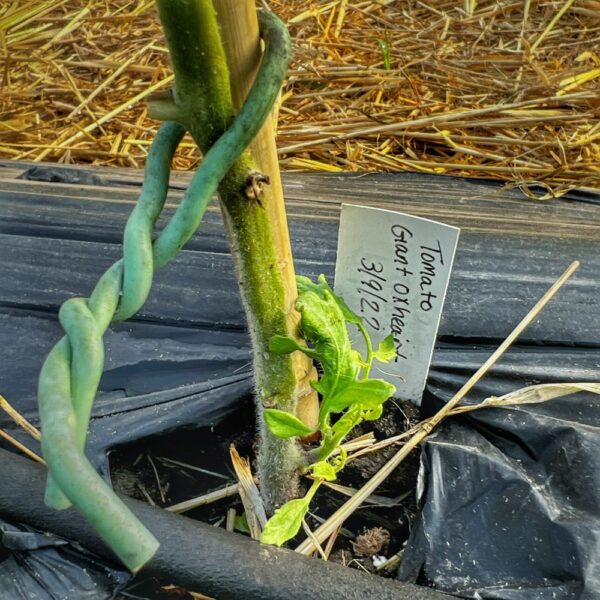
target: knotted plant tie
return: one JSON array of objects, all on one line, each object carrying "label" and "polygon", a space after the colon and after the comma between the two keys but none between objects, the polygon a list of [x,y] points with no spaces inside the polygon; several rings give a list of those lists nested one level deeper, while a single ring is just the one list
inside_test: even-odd
[{"label": "knotted plant tie", "polygon": [[166,200],[172,158],[185,132],[184,126],[174,122],[163,123],[149,151],[141,195],[127,222],[124,233],[123,256],[102,275],[89,298],[73,298],[64,303],[59,312],[59,320],[66,333],[49,354],[41,370],[38,388],[39,411],[42,429],[42,451],[49,470],[46,494],[46,504],[59,509],[74,505],[131,571],[136,572],[153,556],[159,543],[99,475],[83,453],[92,407],[104,366],[103,335],[109,325],[129,318],[141,308],[149,295],[154,271],[169,262],[197,230],[205,210],[218,185],[258,132],[276,100],[291,57],[289,39],[284,25],[270,12],[259,15],[260,31],[265,43],[263,58],[254,83],[245,103],[231,125],[207,152],[173,217],[153,244],[152,231]]}]

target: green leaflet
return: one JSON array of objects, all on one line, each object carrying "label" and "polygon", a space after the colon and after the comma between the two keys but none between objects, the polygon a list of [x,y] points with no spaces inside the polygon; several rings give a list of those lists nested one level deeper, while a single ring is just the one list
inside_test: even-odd
[{"label": "green leaflet", "polygon": [[277,355],[287,354],[297,350],[303,351],[308,354],[311,350],[301,345],[294,339],[288,336],[276,335],[269,340],[269,351]]},{"label": "green leaflet", "polygon": [[332,412],[341,412],[346,409],[355,404],[371,409],[376,408],[388,399],[395,391],[395,387],[384,380],[376,379],[366,379],[353,381],[341,387],[338,393],[328,400],[328,409]]},{"label": "green leaflet", "polygon": [[356,354],[352,349],[346,327],[346,315],[323,276],[320,276],[318,285],[304,277],[297,277],[299,294],[295,307],[301,314],[300,328],[305,339],[312,345],[309,355],[320,363],[324,373],[318,383],[313,386],[325,399],[333,397],[340,388],[356,380],[361,364]]},{"label": "green leaflet", "polygon": [[269,430],[276,436],[282,438],[288,438],[296,436],[304,437],[314,432],[299,419],[290,413],[276,409],[264,409],[264,417]]},{"label": "green leaflet", "polygon": [[318,283],[312,282],[309,278],[301,276],[296,276],[297,284],[300,298],[305,292],[310,291],[325,297],[327,293],[334,298],[339,309],[342,313],[346,321],[351,323],[358,324],[362,323],[362,318],[355,314],[348,306],[343,298],[335,294],[328,284],[324,275],[322,273],[318,278]]},{"label": "green leaflet", "polygon": [[[375,352],[361,318],[348,307],[344,300],[332,291],[324,276],[320,275],[316,283],[305,277],[296,277],[299,295],[295,305],[301,315],[300,324],[301,333],[311,346],[301,344],[291,337],[275,336],[270,340],[270,351],[279,354],[301,351],[320,363],[323,373],[318,382],[313,382],[312,387],[322,395],[319,424],[323,436],[322,448],[327,448],[328,454],[335,449],[330,447],[333,439],[338,445],[341,430],[344,435],[361,420],[378,418],[381,413],[381,406],[395,391],[395,387],[381,379],[369,378],[369,370],[374,359],[387,363],[396,355],[392,335],[384,339]],[[304,436],[311,433],[295,416],[284,412],[266,410],[265,415],[266,424],[275,436],[282,437]],[[352,348],[346,323],[356,325],[364,337],[367,348],[367,356],[363,359],[357,351]],[[337,428],[330,425],[331,414],[347,412],[353,405],[362,409],[360,413],[353,413],[350,419],[341,419],[342,423]],[[328,458],[321,454],[319,458]]]},{"label": "green leaflet", "polygon": [[363,419],[372,421],[376,420],[380,418],[383,412],[383,405],[379,405],[378,407],[368,410],[363,411],[361,415]]},{"label": "green leaflet", "polygon": [[303,520],[308,511],[310,502],[316,492],[322,481],[320,479],[314,481],[311,487],[304,498],[297,499],[289,501],[276,511],[275,513],[267,522],[261,536],[261,542],[268,544],[273,544],[279,546],[295,536],[300,529]]},{"label": "green leaflet", "polygon": [[326,461],[320,461],[312,465],[312,469],[313,477],[324,480],[329,481],[334,481],[337,477],[336,473],[336,469],[330,464]]},{"label": "green leaflet", "polygon": [[[392,336],[388,336],[374,353],[361,318],[350,309],[342,298],[336,295],[329,286],[324,276],[320,275],[317,284],[305,277],[297,277],[299,296],[295,306],[301,315],[300,326],[302,334],[309,343],[310,348],[295,343],[294,349],[304,352],[319,362],[323,370],[323,375],[313,386],[322,396],[320,415],[320,425],[322,430],[328,427],[331,413],[341,413],[356,403],[369,410],[375,410],[396,391],[394,386],[382,380],[369,378],[367,373],[374,358],[382,362],[387,362],[396,356]],[[357,326],[365,338],[368,354],[364,359],[352,348],[347,328],[347,322]],[[279,347],[283,348],[285,344],[279,342]]]},{"label": "green leaflet", "polygon": [[396,357],[396,352],[394,343],[394,339],[392,333],[380,343],[378,349],[374,353],[374,358],[381,362],[385,363],[389,362]]},{"label": "green leaflet", "polygon": [[306,497],[289,501],[276,511],[274,515],[267,521],[261,537],[263,543],[279,546],[295,536],[299,531],[303,520],[309,508],[309,500]]}]

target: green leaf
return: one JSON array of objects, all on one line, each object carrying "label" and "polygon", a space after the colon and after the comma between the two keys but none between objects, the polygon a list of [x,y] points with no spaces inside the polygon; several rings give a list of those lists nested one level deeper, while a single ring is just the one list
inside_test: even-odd
[{"label": "green leaf", "polygon": [[299,293],[301,295],[307,292],[312,292],[318,295],[323,299],[328,299],[328,297],[334,300],[340,310],[346,321],[355,324],[362,323],[362,318],[355,314],[348,306],[342,297],[335,294],[329,285],[325,276],[322,273],[318,278],[318,283],[314,283],[310,279],[301,276],[297,277]]},{"label": "green leaf", "polygon": [[365,367],[368,365],[367,364],[363,359],[362,355],[356,350],[352,350],[352,354],[354,358],[354,359],[361,367]]},{"label": "green leaf", "polygon": [[346,322],[342,312],[325,281],[322,285],[313,284],[309,279],[306,283],[299,278],[298,287],[301,292],[295,305],[301,315],[300,326],[302,334],[312,345],[311,351],[314,358],[319,361],[323,370],[323,375],[319,383],[319,391],[325,397],[334,394],[338,386],[355,380],[361,365],[352,349],[346,327]]},{"label": "green leaf", "polygon": [[269,341],[269,351],[277,355],[288,354],[297,350],[301,350],[302,348],[298,342],[289,336],[275,335]]},{"label": "green leaf", "polygon": [[378,39],[377,41],[381,51],[383,64],[385,70],[390,71],[392,67],[391,66],[390,49],[389,36],[386,30],[384,39]]},{"label": "green leaf", "polygon": [[341,412],[346,409],[355,404],[359,404],[365,408],[376,408],[392,396],[396,389],[392,384],[380,379],[368,379],[351,382],[344,387],[332,398],[328,400],[328,407],[331,412]]},{"label": "green leaf", "polygon": [[312,465],[312,471],[313,477],[324,480],[329,481],[334,481],[336,478],[336,471],[332,465],[327,462],[328,461],[323,460],[316,463]]},{"label": "green leaf", "polygon": [[362,417],[360,410],[356,410],[347,410],[332,426],[333,437],[342,441],[346,436],[354,427],[360,423]]},{"label": "green leaf", "polygon": [[383,363],[388,363],[396,357],[396,352],[393,335],[391,334],[382,341],[380,343],[377,350],[373,354],[374,358]]},{"label": "green leaf", "polygon": [[342,469],[345,465],[347,461],[347,451],[340,446],[339,449],[339,454],[331,459],[333,467],[336,473]]},{"label": "green leaf", "polygon": [[313,433],[313,430],[306,426],[300,419],[288,412],[276,409],[264,409],[264,415],[265,421],[270,431],[276,436],[280,438],[288,438],[296,436],[303,437]]},{"label": "green leaf", "polygon": [[291,500],[277,510],[273,516],[267,521],[261,537],[263,543],[279,546],[295,536],[300,529],[303,520],[309,509],[309,497],[299,499]]},{"label": "green leaf", "polygon": [[370,421],[376,420],[380,418],[383,412],[383,404],[378,406],[378,407],[361,411],[361,415],[363,419]]},{"label": "green leaf", "polygon": [[346,321],[353,324],[362,324],[363,319],[357,315],[350,309],[346,303],[341,297],[337,295],[332,292],[332,295],[336,301]]},{"label": "green leaf", "polygon": [[[323,460],[332,455],[355,425],[366,419],[375,419],[381,416],[383,403],[396,391],[394,386],[380,379],[371,379],[367,377],[373,358],[386,363],[396,356],[393,337],[389,336],[381,342],[375,352],[370,351],[371,341],[361,318],[350,309],[343,299],[335,295],[322,274],[316,283],[305,277],[297,277],[299,295],[295,305],[300,314],[299,330],[310,346],[302,350],[320,363],[322,374],[318,382],[311,382],[312,387],[323,397],[319,414],[319,428],[322,434],[321,443],[315,454]],[[355,324],[365,337],[369,355],[366,360],[351,346],[347,323]],[[321,481],[333,475],[327,466],[322,466],[321,475],[315,474],[315,481]],[[332,462],[328,463],[335,473],[346,460],[342,459],[338,465]],[[342,413],[340,418],[331,423],[331,413]],[[289,352],[290,342],[286,341],[280,347]]]},{"label": "green leaf", "polygon": [[310,384],[312,388],[320,394],[322,395],[326,394],[328,390],[327,386],[322,384],[321,381],[311,381]]},{"label": "green leaf", "polygon": [[319,288],[319,286],[313,282],[309,277],[297,275],[296,280],[298,291],[299,298],[305,293],[311,291],[317,291]]},{"label": "green leaf", "polygon": [[234,530],[244,533],[249,534],[250,532],[247,520],[246,513],[241,513],[243,514],[235,516],[234,521]]},{"label": "green leaf", "polygon": [[362,324],[363,320],[360,316],[353,312],[342,297],[334,293],[328,285],[331,295],[336,302],[340,309],[346,321],[353,324]]}]

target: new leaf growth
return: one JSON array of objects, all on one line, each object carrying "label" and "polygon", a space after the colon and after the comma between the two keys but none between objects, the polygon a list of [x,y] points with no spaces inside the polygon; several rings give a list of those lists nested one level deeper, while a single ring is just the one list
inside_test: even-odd
[{"label": "new leaf growth", "polygon": [[[270,341],[270,351],[277,354],[300,351],[319,363],[322,370],[321,378],[312,384],[322,397],[318,426],[321,436],[320,445],[309,453],[304,473],[313,476],[313,483],[305,498],[290,501],[280,508],[267,523],[262,535],[262,542],[281,545],[296,535],[309,508],[310,501],[323,480],[333,481],[346,462],[346,454],[341,444],[352,429],[365,420],[375,420],[381,416],[384,402],[394,394],[396,388],[386,381],[369,377],[373,361],[388,362],[395,356],[393,338],[389,335],[375,351],[361,318],[349,309],[344,300],[333,292],[322,274],[316,283],[305,277],[297,277],[299,294],[295,308],[301,313],[300,330],[309,345],[301,344],[291,337],[275,336]],[[314,433],[293,415],[282,410],[268,409],[264,413],[267,426],[274,435],[284,438],[301,437]],[[347,324],[355,325],[364,337],[366,346],[366,357],[352,348]]]}]

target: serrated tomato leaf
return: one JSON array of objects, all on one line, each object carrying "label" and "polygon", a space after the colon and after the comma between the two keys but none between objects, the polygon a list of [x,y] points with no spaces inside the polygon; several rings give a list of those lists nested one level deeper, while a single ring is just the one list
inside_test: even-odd
[{"label": "serrated tomato leaf", "polygon": [[319,392],[325,397],[334,394],[339,386],[351,381],[355,380],[361,367],[361,363],[352,349],[346,327],[346,321],[341,310],[328,286],[323,285],[319,286],[310,282],[298,285],[301,292],[295,305],[301,315],[300,328],[303,336],[310,342],[314,356],[320,363],[323,370],[323,374],[319,382]]},{"label": "serrated tomato leaf", "polygon": [[383,403],[377,407],[361,411],[361,417],[365,420],[372,421],[376,420],[380,418],[383,412]]},{"label": "serrated tomato leaf", "polygon": [[[322,274],[316,283],[305,277],[297,277],[298,295],[295,306],[300,314],[299,332],[309,345],[303,345],[290,336],[274,336],[270,341],[269,349],[274,355],[288,354],[298,350],[320,362],[322,373],[318,381],[312,381],[311,385],[322,397],[319,419],[321,442],[319,447],[309,451],[314,457],[314,462],[308,471],[312,472],[313,484],[305,497],[290,501],[276,511],[266,524],[261,537],[263,542],[280,546],[298,533],[316,490],[323,481],[333,481],[347,460],[347,453],[342,444],[343,440],[360,421],[377,419],[381,416],[384,402],[395,392],[395,387],[382,379],[370,379],[368,375],[373,358],[386,363],[396,356],[393,337],[386,337],[372,354],[370,340],[361,318],[351,310],[342,298],[337,297]],[[266,425],[273,434],[281,438],[304,437],[314,432],[293,414],[276,409],[265,409],[264,414]],[[348,331],[348,323],[358,326],[366,341],[369,356],[365,359],[352,347]],[[339,418],[331,418],[332,413],[341,413]]]},{"label": "serrated tomato leaf", "polygon": [[317,358],[317,357],[314,351],[305,345],[301,344],[296,340],[289,336],[274,335],[269,341],[269,351],[277,355],[289,354],[295,351],[300,351],[312,358]]}]

